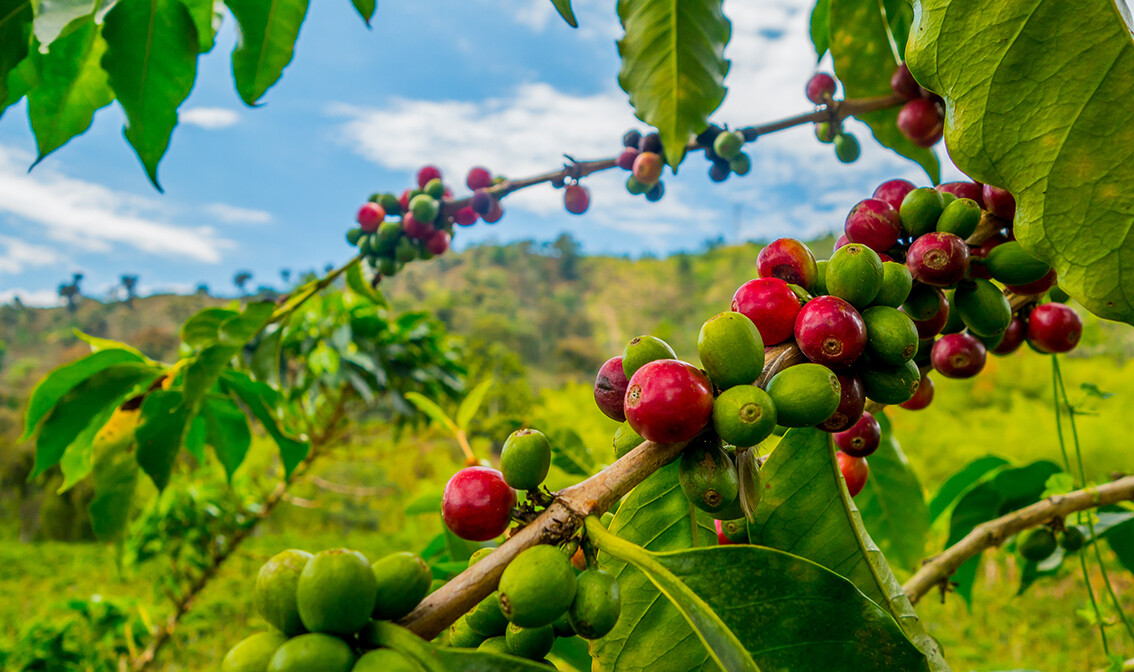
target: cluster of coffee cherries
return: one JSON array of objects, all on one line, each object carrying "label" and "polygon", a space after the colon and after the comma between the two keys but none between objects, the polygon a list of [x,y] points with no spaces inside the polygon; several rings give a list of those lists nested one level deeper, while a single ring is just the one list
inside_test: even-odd
[{"label": "cluster of coffee cherries", "polygon": [[[834,124],[830,122],[820,122],[815,125],[815,132],[817,139],[826,144],[833,144],[837,159],[844,163],[852,163],[858,159],[861,153],[860,143],[854,135],[845,131],[840,124]],[[832,103],[838,84],[832,75],[825,73],[816,73],[808,81],[805,87],[805,94],[809,101],[816,105],[826,105]]]},{"label": "cluster of coffee cherries", "polygon": [[[616,625],[622,607],[618,583],[612,575],[593,566],[577,540],[564,547],[541,545],[525,549],[503,570],[497,590],[456,621],[450,629],[450,645],[542,660],[550,650],[556,637],[578,636],[591,640],[603,637]],[[550,501],[539,490],[550,468],[551,446],[545,434],[534,429],[522,429],[512,433],[505,442],[500,456],[500,470],[479,466],[468,467],[454,474],[445,486],[441,511],[445,525],[457,536],[470,541],[487,542],[506,534],[514,520],[521,524],[535,516],[537,507]],[[470,567],[492,552],[492,548],[480,548],[469,561]],[[517,490],[528,491],[528,501],[518,506]],[[609,525],[609,513],[603,520]]]},{"label": "cluster of coffee cherries", "polygon": [[432,585],[432,571],[421,558],[410,553],[393,553],[371,564],[363,554],[350,549],[336,548],[313,554],[300,550],[286,550],[274,556],[260,569],[255,586],[255,603],[260,614],[273,629],[252,635],[239,643],[225,655],[220,672],[409,672],[418,668],[399,652],[379,647],[374,634],[375,621],[399,619],[408,614],[429,592]]},{"label": "cluster of coffee cherries", "polygon": [[501,219],[504,211],[499,201],[488,189],[504,178],[495,177],[484,167],[473,167],[467,175],[466,184],[473,192],[469,204],[452,213],[447,213],[442,205],[452,199],[452,191],[443,183],[441,171],[433,166],[424,166],[417,172],[417,189],[407,189],[399,196],[389,193],[374,193],[359,209],[356,217],[358,225],[347,232],[347,242],[357,247],[375,271],[377,279],[395,274],[408,263],[417,259],[430,259],[448,251],[455,232],[455,226],[471,226],[480,220],[492,225]]},{"label": "cluster of coffee cherries", "polygon": [[655,203],[664,196],[664,184],[661,179],[665,162],[662,143],[659,134],[655,132],[645,134],[633,129],[626,132],[623,137],[623,148],[616,161],[618,167],[632,172],[627,178],[626,187],[632,195],[644,195],[647,200]]},{"label": "cluster of coffee cherries", "polygon": [[1085,544],[1088,538],[1088,531],[1083,525],[1076,525],[1064,526],[1062,520],[1057,519],[1051,525],[1033,529],[1021,536],[1017,544],[1017,548],[1024,559],[1031,562],[1042,562],[1054,554],[1061,546],[1066,553],[1073,553],[1079,551]]}]

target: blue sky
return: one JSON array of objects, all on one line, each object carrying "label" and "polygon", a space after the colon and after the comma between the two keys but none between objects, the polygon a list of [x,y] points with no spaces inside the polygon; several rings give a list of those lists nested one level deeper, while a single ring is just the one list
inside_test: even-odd
[{"label": "blue sky", "polygon": [[[614,155],[624,129],[638,125],[617,83],[619,26],[610,0],[574,0],[581,27],[573,31],[558,18],[548,0],[484,0],[382,1],[371,30],[366,29],[347,0],[313,1],[291,64],[257,109],[244,107],[232,87],[230,53],[238,37],[235,21],[226,15],[215,49],[201,60],[197,82],[159,172],[165,194],[155,192],[121,134],[124,117],[115,104],[99,112],[91,129],[29,172],[35,147],[22,102],[0,117],[0,303],[18,295],[27,303],[53,305],[58,283],[81,270],[88,294],[104,296],[124,273],[139,274],[142,293],[191,290],[203,281],[219,292],[233,292],[232,277],[238,268],[252,271],[254,284],[279,284],[279,269],[307,270],[343,261],[352,253],[342,237],[358,205],[373,191],[402,191],[420,165],[436,163],[457,186],[473,164],[516,178],[556,167],[564,153],[583,159]],[[900,176],[926,183],[920,169],[875,145],[864,128],[851,125],[865,145],[861,161],[846,167],[804,127],[769,136],[752,145],[753,172],[720,185],[709,183],[703,158],[691,156],[675,176],[666,176],[666,197],[656,205],[625,193],[621,171],[587,178],[592,210],[580,218],[563,212],[560,192],[540,186],[508,198],[503,221],[460,231],[457,247],[488,240],[551,239],[568,230],[592,253],[657,254],[696,249],[708,238],[743,239],[814,236],[840,228],[846,211],[885,178]],[[802,86],[816,66],[806,31],[811,5],[805,0],[725,1],[733,26],[728,98],[714,118],[738,127],[808,110]],[[945,178],[960,176],[950,165]]]}]

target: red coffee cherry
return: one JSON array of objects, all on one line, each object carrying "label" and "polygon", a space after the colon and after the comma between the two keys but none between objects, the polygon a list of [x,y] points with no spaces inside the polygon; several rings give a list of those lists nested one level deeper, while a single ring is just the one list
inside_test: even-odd
[{"label": "red coffee cherry", "polygon": [[914,279],[931,286],[942,287],[952,286],[962,279],[969,267],[969,250],[963,239],[954,234],[941,232],[931,232],[920,237],[912,243],[907,255],[906,263]]},{"label": "red coffee cherry", "polygon": [[1070,351],[1077,345],[1081,337],[1083,325],[1080,317],[1073,309],[1062,303],[1047,303],[1035,307],[1028,316],[1027,339],[1031,345],[1042,352],[1051,353],[1061,353]]},{"label": "red coffee cherry", "polygon": [[921,410],[927,407],[932,401],[934,394],[934,385],[931,379],[927,375],[923,373],[917,390],[912,398],[907,401],[900,404],[900,407],[907,410]]},{"label": "red coffee cherry", "polygon": [[599,408],[606,416],[619,422],[624,422],[626,417],[623,405],[629,382],[625,375],[622,364],[623,356],[616,356],[606,361],[599,370],[593,390],[595,401]]},{"label": "red coffee cherry", "polygon": [[794,332],[797,344],[804,355],[814,362],[831,367],[837,367],[849,365],[862,355],[867,343],[867,332],[863,319],[849,302],[834,296],[820,296],[808,302],[799,312],[794,325]]},{"label": "red coffee cherry", "polygon": [[496,538],[505,531],[511,520],[511,511],[516,503],[516,492],[508,486],[500,472],[491,468],[477,466],[463,469],[450,478],[444,490],[442,505],[442,516],[447,527],[460,538],[472,541],[486,541]]},{"label": "red coffee cherry", "polygon": [[983,369],[986,361],[986,348],[978,339],[968,333],[956,333],[943,336],[934,343],[931,352],[931,361],[934,369],[946,377],[953,378],[966,378],[973,377]]},{"label": "red coffee cherry", "polygon": [[758,278],[744,284],[735,292],[731,305],[732,311],[742,313],[753,321],[760,333],[765,346],[781,343],[793,335],[796,317],[800,311],[800,300],[784,280],[777,278]]},{"label": "red coffee cherry", "polygon": [[782,238],[772,242],[761,250],[757,258],[757,269],[759,277],[776,277],[788,283],[808,288],[814,283],[817,273],[816,261],[811,251],[804,243],[792,238]]},{"label": "red coffee cherry", "polygon": [[893,179],[885,182],[878,186],[873,193],[872,198],[884,201],[888,203],[896,210],[900,208],[902,201],[908,193],[912,191],[916,188],[913,183],[903,179]]},{"label": "red coffee cherry", "polygon": [[853,457],[840,451],[836,453],[839,469],[846,483],[849,494],[853,497],[860,493],[868,480],[869,468],[866,458]]},{"label": "red coffee cherry", "polygon": [[881,431],[879,423],[872,414],[864,412],[852,427],[844,431],[835,433],[833,436],[836,448],[844,453],[853,457],[865,458],[874,453],[880,445]]},{"label": "red coffee cherry", "polygon": [[624,402],[626,418],[632,428],[645,439],[662,443],[685,441],[693,438],[711,421],[713,402],[713,387],[707,376],[691,364],[673,359],[658,359],[643,365],[630,378]]}]

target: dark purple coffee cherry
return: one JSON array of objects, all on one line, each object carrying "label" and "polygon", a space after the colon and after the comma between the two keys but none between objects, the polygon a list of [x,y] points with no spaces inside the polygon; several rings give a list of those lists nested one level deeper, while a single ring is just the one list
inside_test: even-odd
[{"label": "dark purple coffee cherry", "polygon": [[635,129],[631,129],[624,134],[623,139],[623,145],[624,147],[637,149],[641,141],[642,137],[641,133]]},{"label": "dark purple coffee cherry", "polygon": [[808,100],[817,105],[821,105],[829,101],[834,96],[837,86],[835,79],[831,75],[824,73],[817,73],[808,80],[805,90]]},{"label": "dark purple coffee cherry", "polygon": [[906,263],[914,279],[930,286],[947,287],[954,285],[964,277],[969,267],[969,250],[963,239],[954,234],[943,232],[930,232],[916,239],[909,248]]},{"label": "dark purple coffee cherry", "polygon": [[638,147],[641,152],[652,152],[658,154],[662,153],[662,142],[660,136],[657,132],[652,132],[642,136]]},{"label": "dark purple coffee cherry", "polygon": [[823,296],[810,300],[800,311],[795,322],[794,332],[797,344],[804,355],[814,362],[832,367],[847,366],[863,354],[867,341],[867,334],[865,324],[861,316],[849,302],[834,296]]},{"label": "dark purple coffee cherry", "polygon": [[986,347],[975,337],[966,333],[957,333],[944,335],[934,343],[931,353],[931,361],[934,369],[947,378],[969,378],[974,376],[982,370],[986,361]]},{"label": "dark purple coffee cherry", "polygon": [[881,431],[879,423],[872,414],[864,412],[853,426],[844,431],[835,433],[833,437],[836,448],[844,453],[853,457],[865,458],[874,453],[880,445]]},{"label": "dark purple coffee cherry", "polygon": [[937,104],[924,98],[918,98],[909,101],[902,107],[898,114],[897,123],[899,130],[915,144],[921,147],[931,147],[941,139],[944,126],[944,120]]}]

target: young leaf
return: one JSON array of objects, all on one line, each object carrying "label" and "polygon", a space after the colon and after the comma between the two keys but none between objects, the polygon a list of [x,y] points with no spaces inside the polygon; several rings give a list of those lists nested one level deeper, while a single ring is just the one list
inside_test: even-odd
[{"label": "young leaf", "polygon": [[368,643],[398,651],[410,659],[418,667],[427,672],[546,672],[547,667],[533,661],[508,655],[492,654],[479,651],[435,646],[407,630],[387,621],[372,621],[360,635]]},{"label": "young leaf", "polygon": [[221,326],[225,321],[240,314],[234,310],[214,307],[205,309],[195,314],[186,321],[181,329],[180,336],[182,341],[192,348],[199,348],[217,341],[219,337]]},{"label": "young leaf", "polygon": [[282,344],[285,330],[280,327],[262,337],[254,351],[249,366],[256,378],[278,388],[280,381]]},{"label": "young leaf", "polygon": [[368,27],[371,27],[371,20],[377,8],[377,0],[351,0],[355,8]]},{"label": "young leaf", "polygon": [[232,56],[234,77],[238,93],[247,105],[254,106],[267,90],[278,81],[284,69],[292,59],[296,40],[308,9],[308,0],[225,0],[227,5],[239,23],[241,35],[240,41]]},{"label": "young leaf", "polygon": [[360,265],[356,263],[349,266],[346,272],[346,278],[347,284],[353,292],[379,306],[388,307],[388,303],[381,292],[363,277]]},{"label": "young leaf", "polygon": [[[25,416],[25,430],[19,441],[27,440],[34,432],[41,419],[58,403],[61,398],[73,388],[92,376],[113,366],[125,363],[143,363],[144,357],[127,350],[104,350],[93,353],[73,362],[61,366],[54,369],[38,382],[31,394]],[[158,369],[154,368],[152,372],[156,375]]]},{"label": "young leaf", "polygon": [[638,119],[658,129],[669,165],[676,171],[686,153],[686,147],[692,136],[707,128],[709,117],[723,101],[726,90],[723,84],[730,65],[723,55],[731,33],[731,25],[722,10],[722,0],[685,0],[681,2],[655,2],[651,0],[619,0],[616,8],[626,35],[617,43],[622,63],[618,84],[627,92]]},{"label": "young leaf", "polygon": [[0,112],[6,107],[9,101],[8,75],[28,55],[33,16],[32,4],[30,0],[0,0]]},{"label": "young leaf", "polygon": [[931,670],[948,670],[937,644],[926,632],[883,556],[864,527],[859,513],[848,493],[835,460],[833,446],[828,434],[812,428],[788,430],[761,470],[767,486],[758,511],[756,523],[748,525],[752,543],[790,551],[830,569],[854,583],[867,597],[888,611],[929,661]]},{"label": "young leaf", "polygon": [[479,409],[489,389],[492,385],[494,381],[490,378],[481,382],[469,392],[461,403],[457,411],[455,422],[456,426],[466,432],[469,424]]},{"label": "young leaf", "polygon": [[90,475],[92,468],[91,456],[94,440],[113,415],[117,408],[113,406],[108,406],[84,428],[67,447],[59,462],[60,469],[63,475],[64,479],[57,492],[59,494],[65,492]]},{"label": "young leaf", "polygon": [[[778,550],[748,545],[723,546],[661,553],[650,553],[601,529],[597,520],[587,522],[587,529],[599,549],[633,563],[665,591],[668,598],[687,603],[683,610],[693,614],[701,604],[722,623],[763,670],[886,671],[901,672],[928,671],[927,661],[886,611],[866,598],[853,584],[831,571],[809,560]],[[743,669],[736,664],[725,665],[724,670]],[[824,627],[824,623],[839,623],[837,628]]]},{"label": "young leaf", "polygon": [[929,530],[929,516],[922,487],[891,431],[891,426],[885,414],[879,412],[876,416],[881,426],[882,435],[880,446],[869,458],[869,477],[863,491],[855,498],[863,523],[889,562],[911,572],[917,569],[925,555],[925,546]]},{"label": "young leaf", "polygon": [[241,313],[227,318],[220,325],[218,332],[218,339],[229,345],[238,345],[242,346],[250,340],[266,326],[275,309],[275,303],[268,301],[261,301],[247,304]]},{"label": "young leaf", "polygon": [[101,350],[116,349],[126,350],[136,355],[143,360],[152,363],[152,361],[145,357],[141,351],[126,343],[110,339],[102,338],[87,334],[76,328],[72,330],[75,336],[90,346],[92,352],[97,352]]},{"label": "young leaf", "polygon": [[136,486],[139,469],[134,452],[134,434],[140,415],[140,408],[129,411],[121,411],[107,423],[114,423],[113,429],[98,433],[93,443],[91,454],[94,494],[89,509],[92,530],[100,540],[107,541],[117,536],[126,526]]},{"label": "young leaf", "polygon": [[230,483],[233,474],[242,463],[251,445],[251,436],[246,416],[230,399],[209,397],[205,399],[201,409],[201,414],[204,419],[206,431],[206,441],[213,449],[224,468]]},{"label": "young leaf", "polygon": [[183,446],[186,451],[196,459],[199,464],[205,463],[205,447],[207,439],[207,429],[205,419],[201,414],[197,414],[190,423],[184,439]]},{"label": "young leaf", "polygon": [[974,460],[952,475],[941,485],[931,501],[929,507],[930,522],[936,521],[961,495],[970,489],[973,485],[998,468],[1008,464],[1008,461],[1001,457],[989,455]]},{"label": "young leaf", "polygon": [[440,406],[420,393],[411,391],[404,394],[404,398],[433,420],[444,427],[455,436],[460,432],[459,428]]},{"label": "young leaf", "polygon": [[156,189],[161,190],[157,175],[158,165],[168,146],[172,132],[178,121],[177,109],[189,94],[195,81],[199,43],[192,16],[180,0],[120,0],[106,15],[102,32],[108,46],[102,60],[112,88],[127,117],[125,136],[137,154]]},{"label": "young leaf", "polygon": [[[674,606],[664,598],[648,578],[633,566],[600,552],[599,565],[617,578],[623,595],[634,597],[624,600],[620,619],[610,634],[592,643],[592,654],[600,669],[608,670],[684,672],[701,669],[710,662],[709,655],[692,629]],[[715,542],[716,536],[711,520],[703,513],[699,514],[696,535],[690,522],[689,504],[679,484],[677,463],[672,463],[657,471],[632,490],[623,500],[610,526],[611,533],[653,551],[680,550]]]},{"label": "young leaf", "polygon": [[971,21],[969,4],[952,0],[919,0],[915,4],[916,21],[907,50],[908,65],[919,82],[944,95],[948,104],[947,139],[951,158],[972,179],[1006,188],[1017,199],[1013,233],[1028,253],[1054,265],[1061,287],[1099,317],[1134,323],[1134,227],[1129,226],[1134,197],[1128,186],[1134,179],[1134,111],[1128,103],[1134,93],[1134,37],[1112,0],[1006,0],[981,8],[981,21]]},{"label": "young leaf", "polygon": [[105,409],[116,407],[127,397],[152,380],[153,372],[149,366],[137,363],[121,363],[102,370],[70,389],[54,406],[39,428],[36,438],[35,462],[31,477],[37,476],[58,463],[68,447],[88,425],[104,414]]},{"label": "young leaf", "polygon": [[817,61],[822,59],[829,48],[829,4],[828,0],[817,0],[810,17],[810,35],[817,54]]},{"label": "young leaf", "polygon": [[140,419],[135,434],[137,463],[150,478],[159,490],[163,490],[168,483],[191,418],[191,410],[180,392],[172,390],[157,390],[147,395],[142,404]]},{"label": "young leaf", "polygon": [[221,15],[216,12],[214,6],[214,0],[181,0],[185,5],[191,16],[198,35],[198,49],[201,54],[211,51],[215,44],[215,33],[220,24]]},{"label": "young leaf", "polygon": [[240,346],[213,344],[203,349],[193,357],[185,368],[183,380],[183,388],[184,402],[190,406],[194,405],[208,393],[218,380],[221,374],[228,366],[233,357],[240,352]]},{"label": "young leaf", "polygon": [[273,410],[277,400],[278,394],[271,386],[258,381],[254,381],[242,372],[229,370],[222,373],[221,378],[225,388],[235,394],[249,409],[276,443],[280,452],[280,458],[285,470],[285,478],[289,479],[295,468],[306,458],[309,448],[308,443],[288,437],[279,426]]},{"label": "young leaf", "polygon": [[[853,98],[891,95],[890,80],[898,64],[890,42],[889,25],[879,2],[862,2],[858,0],[829,0],[829,44],[836,73],[843,86],[846,97]],[[898,130],[896,123],[899,108],[891,108],[862,115],[858,118],[869,126],[873,135],[884,146],[918,163],[934,183],[940,182],[940,163],[934,151],[916,146]]]},{"label": "young leaf", "polygon": [[571,5],[571,0],[551,0],[554,7],[559,14],[568,25],[573,28],[577,28],[578,24]]}]

